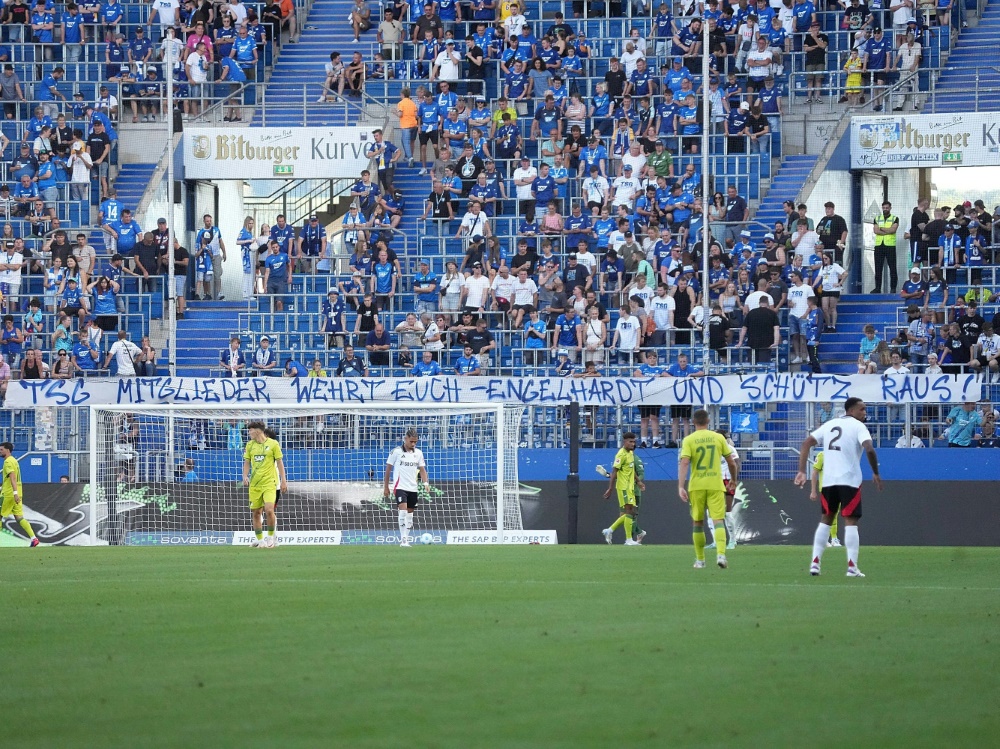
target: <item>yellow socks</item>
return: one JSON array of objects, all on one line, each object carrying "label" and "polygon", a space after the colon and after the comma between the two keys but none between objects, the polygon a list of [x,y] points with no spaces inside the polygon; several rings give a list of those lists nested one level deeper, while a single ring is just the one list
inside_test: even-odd
[{"label": "yellow socks", "polygon": [[616,530],[623,525],[625,521],[626,515],[620,515],[616,520],[610,527],[612,531]]},{"label": "yellow socks", "polygon": [[727,545],[727,536],[725,523],[721,521],[716,521],[715,525],[714,534],[716,546],[717,555],[725,556]]},{"label": "yellow socks", "polygon": [[24,530],[28,537],[32,539],[35,538],[35,534],[29,522],[26,518],[22,517],[18,522],[21,528]]},{"label": "yellow socks", "polygon": [[700,561],[704,561],[705,557],[705,550],[706,538],[703,530],[693,531],[692,535],[696,556],[696,560]]},{"label": "yellow socks", "polygon": [[624,515],[624,524],[626,536],[627,539],[633,539],[633,527],[634,521],[630,515]]}]

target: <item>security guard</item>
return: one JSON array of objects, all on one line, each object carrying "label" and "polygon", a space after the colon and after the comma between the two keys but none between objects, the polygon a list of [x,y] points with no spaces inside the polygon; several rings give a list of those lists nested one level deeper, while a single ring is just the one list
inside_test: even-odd
[{"label": "security guard", "polygon": [[870,294],[882,294],[882,286],[883,266],[888,262],[890,283],[890,293],[895,295],[898,281],[896,254],[897,233],[899,226],[899,218],[891,213],[891,202],[885,201],[882,205],[882,215],[873,219],[873,226],[875,237],[874,257],[875,275],[875,286]]}]

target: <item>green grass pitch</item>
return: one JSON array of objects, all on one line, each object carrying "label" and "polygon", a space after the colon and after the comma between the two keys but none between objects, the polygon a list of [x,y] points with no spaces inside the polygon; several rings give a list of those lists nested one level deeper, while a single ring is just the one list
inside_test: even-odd
[{"label": "green grass pitch", "polygon": [[5,715],[0,733],[1,747],[240,747],[460,748],[497,747],[985,747],[997,740],[1000,595],[997,549],[862,548],[863,581],[844,578],[844,549],[828,550],[823,578],[807,576],[804,547],[742,547],[730,553],[731,569],[692,569],[693,552],[686,547],[602,547],[349,547],[254,549],[213,548],[9,549],[0,554],[0,611]]}]

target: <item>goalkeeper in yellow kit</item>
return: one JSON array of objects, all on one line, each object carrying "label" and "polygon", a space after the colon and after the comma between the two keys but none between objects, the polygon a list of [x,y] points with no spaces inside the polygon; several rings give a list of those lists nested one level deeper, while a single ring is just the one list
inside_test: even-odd
[{"label": "goalkeeper in yellow kit", "polygon": [[611,544],[614,530],[620,525],[624,524],[626,535],[625,545],[641,545],[633,537],[635,512],[637,508],[636,489],[644,490],[646,485],[641,481],[636,482],[635,458],[636,434],[627,431],[622,437],[622,446],[615,457],[612,470],[609,476],[609,485],[604,495],[605,499],[609,498],[613,488],[617,493],[621,514],[612,526],[602,531],[607,543]]},{"label": "goalkeeper in yellow kit", "polygon": [[732,456],[734,450],[722,435],[709,429],[709,413],[701,408],[693,414],[694,432],[685,437],[682,444],[678,472],[678,492],[681,500],[689,503],[693,526],[692,534],[696,557],[694,568],[705,568],[705,545],[704,518],[707,510],[716,527],[715,533],[718,567],[727,568],[725,519],[725,486],[722,477],[720,456],[725,460],[733,481],[737,481],[739,466]]},{"label": "goalkeeper in yellow kit", "polygon": [[[817,501],[822,490],[824,461],[824,454],[821,450],[812,464],[813,471],[811,479],[811,484],[810,501]],[[834,514],[830,529],[827,547],[839,547],[842,545],[838,538],[837,532],[838,528],[837,519],[838,515]]]},{"label": "goalkeeper in yellow kit", "polygon": [[[245,449],[243,465],[243,482],[249,489],[249,506],[251,511],[255,538],[251,543],[251,547],[270,548],[275,547],[275,535],[276,523],[275,506],[278,490],[287,491],[287,480],[281,447],[277,440],[269,436],[266,426],[261,422],[254,421],[247,426],[250,439]],[[267,523],[267,538],[263,537],[263,518],[265,514]]]},{"label": "goalkeeper in yellow kit", "polygon": [[0,507],[0,520],[12,514],[30,540],[31,547],[39,546],[39,542],[29,522],[23,515],[23,493],[19,463],[12,455],[14,447],[11,442],[2,442],[0,446],[0,458],[3,462],[2,467],[2,507]]}]

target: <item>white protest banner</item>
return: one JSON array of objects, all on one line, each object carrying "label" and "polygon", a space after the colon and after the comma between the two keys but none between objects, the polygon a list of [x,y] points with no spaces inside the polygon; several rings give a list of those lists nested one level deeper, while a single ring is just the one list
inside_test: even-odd
[{"label": "white protest banner", "polygon": [[556,405],[574,402],[592,406],[765,404],[775,402],[841,402],[857,396],[869,403],[953,403],[981,399],[981,381],[976,375],[854,375],[752,374],[677,378],[666,377],[576,378],[541,377],[529,378],[453,377],[391,378],[176,378],[168,377],[144,378],[48,380],[16,380],[9,383],[5,405],[9,408],[25,408],[96,405],[189,404],[272,404],[293,403],[325,406],[340,403],[390,402],[447,403],[519,402],[528,405]]},{"label": "white protest banner", "polygon": [[934,166],[1000,166],[1000,112],[960,112],[958,113],[917,115],[905,114],[852,118],[850,135],[851,169],[866,169],[916,168]]},{"label": "white protest banner", "polygon": [[186,127],[183,135],[184,175],[185,179],[266,179],[301,178],[328,179],[340,177],[356,178],[370,164],[365,150],[373,139],[369,129],[358,127],[217,128],[209,127]]}]

